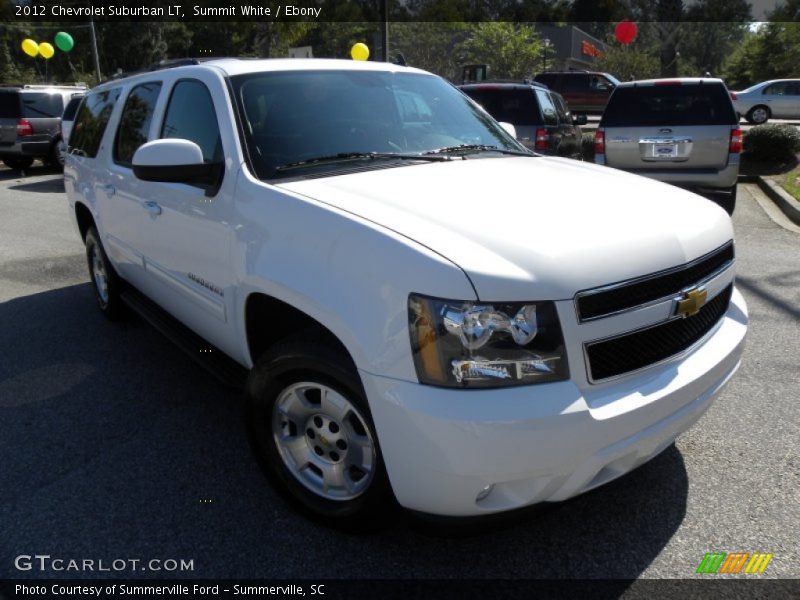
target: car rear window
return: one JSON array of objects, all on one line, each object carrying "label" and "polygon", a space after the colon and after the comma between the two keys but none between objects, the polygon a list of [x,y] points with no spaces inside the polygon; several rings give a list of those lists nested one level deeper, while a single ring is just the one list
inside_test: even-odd
[{"label": "car rear window", "polygon": [[19,93],[16,91],[0,91],[0,118],[11,118],[18,119],[20,116],[20,112]]},{"label": "car rear window", "polygon": [[738,123],[728,92],[721,84],[700,84],[658,85],[617,88],[612,95],[602,118],[602,125],[611,127],[677,125],[725,125]]},{"label": "car rear window", "polygon": [[52,118],[61,117],[63,110],[63,101],[60,94],[40,93],[21,93],[22,105],[22,116],[25,118]]},{"label": "car rear window", "polygon": [[542,119],[536,97],[531,89],[507,89],[487,87],[465,88],[464,92],[484,108],[495,120],[523,126],[542,124]]}]

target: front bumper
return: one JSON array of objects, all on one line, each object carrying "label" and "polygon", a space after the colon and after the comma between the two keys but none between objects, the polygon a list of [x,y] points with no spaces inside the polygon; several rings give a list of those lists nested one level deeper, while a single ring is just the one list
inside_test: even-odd
[{"label": "front bumper", "polygon": [[[544,501],[560,501],[582,493],[625,474],[660,453],[705,412],[715,396],[738,368],[747,328],[747,309],[741,294],[735,289],[730,306],[720,325],[705,342],[689,354],[630,377],[623,377],[612,385],[579,387],[574,381],[492,390],[457,390],[420,385],[361,372],[391,484],[401,506],[435,515],[470,516],[509,510]],[[484,499],[476,498],[490,484],[494,488]]]}]

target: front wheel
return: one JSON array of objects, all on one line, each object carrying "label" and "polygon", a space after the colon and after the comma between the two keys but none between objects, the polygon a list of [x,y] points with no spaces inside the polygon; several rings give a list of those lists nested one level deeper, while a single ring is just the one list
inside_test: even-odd
[{"label": "front wheel", "polygon": [[373,422],[356,369],[336,351],[317,338],[301,336],[277,344],[256,363],[248,381],[248,422],[253,449],[268,477],[281,493],[306,512],[330,525],[350,529],[372,528],[383,524],[394,505]]}]

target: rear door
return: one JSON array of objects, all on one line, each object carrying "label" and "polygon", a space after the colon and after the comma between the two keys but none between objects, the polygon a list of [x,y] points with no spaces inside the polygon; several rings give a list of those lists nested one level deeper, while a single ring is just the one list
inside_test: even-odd
[{"label": "rear door", "polygon": [[605,129],[605,149],[606,165],[619,168],[651,170],[683,168],[687,169],[722,168],[727,165],[731,130],[737,121],[728,93],[723,85],[710,83],[691,84],[671,83],[663,85],[639,85],[635,87],[618,87],[612,96],[601,121],[600,128]]},{"label": "rear door", "polygon": [[21,116],[21,110],[19,94],[19,90],[8,89],[4,90],[0,90],[0,149],[4,146],[9,146],[15,144],[17,137],[17,123]]}]

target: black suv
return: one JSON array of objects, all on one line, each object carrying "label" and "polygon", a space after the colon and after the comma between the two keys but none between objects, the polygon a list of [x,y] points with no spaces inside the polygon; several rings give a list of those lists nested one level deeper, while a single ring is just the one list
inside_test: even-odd
[{"label": "black suv", "polygon": [[561,94],[575,113],[602,114],[612,92],[620,82],[610,74],[606,73],[583,71],[572,71],[558,72],[553,71],[541,73],[535,76],[534,80]]},{"label": "black suv", "polygon": [[59,151],[61,117],[65,107],[73,96],[85,93],[85,86],[25,85],[23,86],[0,86],[0,157],[7,166],[13,169],[27,169],[36,157],[52,165],[63,165]]},{"label": "black suv", "polygon": [[500,82],[462,85],[460,89],[481,106],[498,121],[509,123],[515,127],[517,139],[530,149],[543,154],[563,156],[578,159],[582,159],[581,146],[582,132],[577,125],[586,123],[586,117],[573,118],[565,101],[559,94],[548,89],[542,85],[534,83],[511,83]]}]

